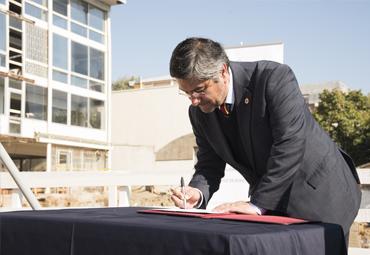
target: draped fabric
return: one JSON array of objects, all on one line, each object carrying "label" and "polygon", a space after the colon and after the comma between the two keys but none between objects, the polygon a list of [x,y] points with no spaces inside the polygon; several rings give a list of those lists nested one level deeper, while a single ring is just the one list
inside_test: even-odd
[{"label": "draped fabric", "polygon": [[189,254],[193,255],[202,254],[212,255],[225,254],[265,254],[283,255],[310,254],[320,255],[329,254],[346,254],[345,244],[341,227],[335,224],[323,223],[314,223],[294,225],[286,225],[254,223],[175,216],[142,214],[135,211],[147,208],[129,207],[122,208],[73,209],[57,210],[9,212],[1,214],[1,255],[49,255],[124,254],[139,255],[143,254],[166,255]]}]

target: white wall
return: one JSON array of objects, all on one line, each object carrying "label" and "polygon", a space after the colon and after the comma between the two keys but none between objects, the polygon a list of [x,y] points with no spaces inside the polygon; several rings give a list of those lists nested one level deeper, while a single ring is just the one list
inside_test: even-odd
[{"label": "white wall", "polygon": [[[182,136],[192,133],[191,125],[188,116],[188,108],[191,102],[188,98],[179,95],[177,85],[157,88],[116,91],[112,92],[112,119],[111,123],[112,141],[114,148],[112,152],[112,170],[148,170],[148,168],[155,169],[155,153],[160,149],[172,141]],[[168,168],[166,164],[157,166]],[[143,163],[143,161],[152,161],[152,163]]]},{"label": "white wall", "polygon": [[283,63],[284,46],[282,42],[278,42],[274,43],[259,44],[249,45],[243,45],[231,47],[225,47],[225,50],[228,56],[231,61],[252,61],[265,60],[269,60],[281,63]]}]

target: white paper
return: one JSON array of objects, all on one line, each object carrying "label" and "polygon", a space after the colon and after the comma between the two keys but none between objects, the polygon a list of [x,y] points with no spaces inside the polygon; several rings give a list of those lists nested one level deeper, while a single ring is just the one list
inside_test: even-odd
[{"label": "white paper", "polygon": [[152,210],[164,211],[175,212],[193,213],[204,214],[221,214],[221,212],[214,212],[209,210],[203,209],[190,209],[172,208],[158,208],[154,209],[149,209]]}]

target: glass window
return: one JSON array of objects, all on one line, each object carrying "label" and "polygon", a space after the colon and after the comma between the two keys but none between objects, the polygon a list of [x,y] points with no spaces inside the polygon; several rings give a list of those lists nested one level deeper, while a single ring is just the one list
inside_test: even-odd
[{"label": "glass window", "polygon": [[63,83],[69,84],[68,83],[68,74],[66,73],[60,72],[56,70],[53,70],[53,80],[56,81]]},{"label": "glass window", "polygon": [[68,0],[53,0],[53,11],[54,11],[63,15],[67,16],[67,12]]},{"label": "glass window", "polygon": [[81,74],[88,75],[88,47],[86,46],[72,41],[71,44],[71,70],[74,72],[80,73]]},{"label": "glass window", "polygon": [[13,28],[20,29],[18,30],[22,30],[22,20],[16,18],[12,16],[9,16],[9,26]]},{"label": "glass window", "polygon": [[71,5],[71,17],[72,19],[87,25],[87,20],[88,4],[80,0],[71,0],[70,7]]},{"label": "glass window", "polygon": [[15,117],[20,118],[21,116],[21,109],[22,95],[18,93],[15,93],[11,92],[10,99],[10,111],[9,109],[10,115],[11,117]]},{"label": "glass window", "polygon": [[86,127],[88,122],[87,117],[87,98],[75,95],[71,95],[71,125]]},{"label": "glass window", "polygon": [[25,8],[26,6],[25,13],[27,14],[34,17],[47,22],[48,20],[48,12],[34,6],[30,4],[26,3]]},{"label": "glass window", "polygon": [[0,12],[0,50],[6,51],[6,16],[5,14]]},{"label": "glass window", "polygon": [[5,78],[4,76],[0,76],[0,114],[4,114],[4,106],[5,94],[4,96],[5,90],[4,90],[5,88]]},{"label": "glass window", "polygon": [[17,31],[12,29],[10,29],[9,34],[9,46],[16,49],[21,50],[22,50],[22,32]]},{"label": "glass window", "polygon": [[9,133],[18,134],[20,134],[21,128],[21,121],[19,120],[13,119],[9,119]]},{"label": "glass window", "polygon": [[92,99],[90,99],[90,112],[89,110],[90,115],[89,117],[90,123],[90,127],[98,129],[104,129],[105,115],[104,105],[104,101]]},{"label": "glass window", "polygon": [[84,37],[87,37],[87,28],[83,27],[72,22],[71,23],[71,32],[75,33]]},{"label": "glass window", "polygon": [[97,29],[101,31],[104,31],[104,11],[101,10],[91,5],[89,5],[89,26],[90,26]]},{"label": "glass window", "polygon": [[0,54],[0,66],[5,67],[5,55]]},{"label": "glass window", "polygon": [[97,82],[93,81],[90,80],[89,85],[89,89],[95,91],[104,93],[104,84],[102,83]]},{"label": "glass window", "polygon": [[29,118],[43,120],[47,120],[47,88],[42,87],[31,84],[27,84],[26,87],[26,117]]},{"label": "glass window", "polygon": [[68,68],[68,39],[55,34],[53,34],[53,66],[67,70]]},{"label": "glass window", "polygon": [[56,15],[53,15],[53,25],[54,25],[61,28],[68,30],[68,22],[67,20],[60,17]]},{"label": "glass window", "polygon": [[99,43],[103,43],[103,38],[104,38],[102,34],[95,32],[91,30],[89,30],[89,39],[90,39]]},{"label": "glass window", "polygon": [[63,124],[67,124],[67,93],[65,92],[60,91],[56,90],[53,90],[52,101],[52,122],[60,123]]},{"label": "glass window", "polygon": [[90,49],[90,77],[96,78],[97,79],[104,80],[104,53],[101,51],[91,48]]},{"label": "glass window", "polygon": [[46,170],[46,158],[25,158],[27,159],[22,159],[21,162],[22,165],[21,170],[23,172],[36,172],[34,171],[41,172],[45,172]]},{"label": "glass window", "polygon": [[5,4],[5,0],[0,0],[0,4],[6,5]]},{"label": "glass window", "polygon": [[78,87],[87,89],[87,80],[76,76],[71,75],[71,85],[77,86]]},{"label": "glass window", "polygon": [[48,7],[48,3],[47,2],[49,1],[45,0],[29,0],[31,1],[39,4],[43,6]]},{"label": "glass window", "polygon": [[13,88],[15,89],[22,90],[22,81],[13,79],[9,79],[9,88]]}]

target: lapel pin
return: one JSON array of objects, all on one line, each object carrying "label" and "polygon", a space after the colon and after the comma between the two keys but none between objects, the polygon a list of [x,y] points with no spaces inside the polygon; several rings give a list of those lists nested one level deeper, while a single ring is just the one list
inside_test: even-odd
[{"label": "lapel pin", "polygon": [[248,104],[249,103],[249,99],[247,97],[245,100],[245,104]]}]

